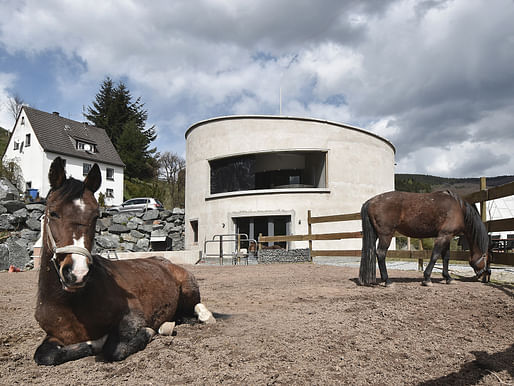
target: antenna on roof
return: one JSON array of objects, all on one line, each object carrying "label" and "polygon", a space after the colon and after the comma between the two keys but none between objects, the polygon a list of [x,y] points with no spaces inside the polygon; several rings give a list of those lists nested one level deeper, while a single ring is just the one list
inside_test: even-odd
[{"label": "antenna on roof", "polygon": [[280,85],[279,92],[279,114],[281,117],[282,113],[282,88]]}]

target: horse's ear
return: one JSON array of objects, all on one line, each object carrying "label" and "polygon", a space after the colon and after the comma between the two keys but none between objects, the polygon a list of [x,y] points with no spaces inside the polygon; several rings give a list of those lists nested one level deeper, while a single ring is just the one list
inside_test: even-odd
[{"label": "horse's ear", "polygon": [[55,158],[50,167],[49,174],[48,174],[50,185],[52,189],[57,189],[62,186],[62,185],[66,179],[66,176],[64,166],[64,161],[59,157]]},{"label": "horse's ear", "polygon": [[89,172],[84,182],[85,187],[94,193],[98,190],[101,184],[101,174],[99,166],[95,163]]}]

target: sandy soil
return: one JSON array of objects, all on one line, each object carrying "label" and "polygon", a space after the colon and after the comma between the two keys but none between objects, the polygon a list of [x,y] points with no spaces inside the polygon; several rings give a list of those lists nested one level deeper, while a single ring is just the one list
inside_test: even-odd
[{"label": "sandy soil", "polygon": [[448,286],[437,278],[431,288],[420,286],[421,272],[389,271],[395,283],[392,288],[356,286],[355,282],[358,272],[356,268],[324,266],[305,263],[246,266],[189,266],[200,282],[204,303],[219,317],[215,325],[178,325],[173,336],[158,336],[143,350],[118,363],[106,363],[100,358],[91,357],[53,367],[38,367],[32,360],[33,353],[43,337],[43,332],[36,323],[33,316],[35,302],[37,272],[0,273],[0,385],[24,384],[108,384],[112,385],[187,384],[359,384],[475,384],[494,385],[514,382],[514,285],[505,283],[493,283],[486,285],[464,278]]}]

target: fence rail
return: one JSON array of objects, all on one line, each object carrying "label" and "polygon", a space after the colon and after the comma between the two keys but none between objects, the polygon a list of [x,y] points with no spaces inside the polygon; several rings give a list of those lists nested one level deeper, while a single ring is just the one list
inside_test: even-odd
[{"label": "fence rail", "polygon": [[[310,210],[308,210],[308,234],[300,235],[270,236],[264,236],[260,235],[258,240],[259,244],[267,242],[309,241],[310,257],[325,256],[360,256],[362,250],[314,250],[312,242],[318,240],[334,240],[358,238],[362,238],[362,231],[348,232],[327,233],[317,234],[312,232],[312,225],[320,223],[339,222],[361,220],[360,213],[343,214],[319,216],[312,216]],[[486,202],[490,200],[506,197],[514,195],[514,182],[489,189],[486,188],[485,177],[481,177],[481,190],[468,195],[463,198],[471,204],[480,203],[480,213],[488,231],[489,232],[509,231],[514,230],[514,218],[486,221]],[[389,257],[411,259],[416,259],[422,263],[422,260],[430,259],[432,250],[390,250],[386,253]],[[495,264],[510,265],[514,266],[514,253],[510,252],[493,252],[492,256],[492,260]],[[450,258],[453,260],[461,260],[465,261],[469,260],[469,251],[450,251]],[[394,236],[403,236],[398,233]]]}]

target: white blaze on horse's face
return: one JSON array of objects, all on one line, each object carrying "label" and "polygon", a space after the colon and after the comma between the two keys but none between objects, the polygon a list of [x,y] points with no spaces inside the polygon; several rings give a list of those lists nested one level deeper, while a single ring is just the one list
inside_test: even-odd
[{"label": "white blaze on horse's face", "polygon": [[77,210],[79,210],[83,212],[85,210],[86,206],[82,198],[77,198],[79,199],[75,199],[73,202],[77,208]]},{"label": "white blaze on horse's face", "polygon": [[[71,256],[72,260],[73,260],[72,273],[76,278],[76,283],[81,283],[89,271],[88,261],[87,257],[82,255],[73,253]],[[84,237],[83,233],[79,235],[75,234],[73,236],[73,245],[79,247],[85,248]],[[82,198],[80,198],[73,201],[76,207],[76,210],[82,212],[85,210],[86,206]]]},{"label": "white blaze on horse's face", "polygon": [[[72,269],[72,273],[76,278],[76,283],[82,283],[83,279],[89,273],[88,258],[80,254],[72,253],[71,257],[73,262]],[[80,247],[85,248],[84,239],[83,235],[78,239],[74,239],[73,245]]]}]

